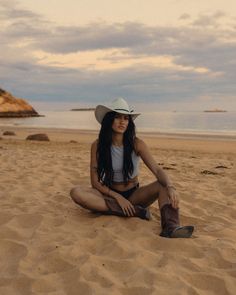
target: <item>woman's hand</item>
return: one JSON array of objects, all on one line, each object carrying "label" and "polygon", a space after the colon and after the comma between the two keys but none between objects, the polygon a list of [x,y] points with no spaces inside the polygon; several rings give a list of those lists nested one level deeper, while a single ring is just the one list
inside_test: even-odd
[{"label": "woman's hand", "polygon": [[135,209],[132,203],[121,195],[118,195],[116,198],[116,199],[118,203],[122,209],[122,210],[125,215],[131,217],[129,216],[134,216],[135,212]]},{"label": "woman's hand", "polygon": [[171,204],[173,208],[177,209],[179,204],[179,200],[176,192],[174,188],[172,187],[168,187],[167,190]]}]

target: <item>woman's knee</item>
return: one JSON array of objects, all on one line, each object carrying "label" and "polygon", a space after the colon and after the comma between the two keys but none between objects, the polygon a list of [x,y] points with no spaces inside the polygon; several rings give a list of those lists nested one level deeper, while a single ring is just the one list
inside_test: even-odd
[{"label": "woman's knee", "polygon": [[154,183],[153,181],[154,190],[159,194],[165,190],[166,189],[157,179]]},{"label": "woman's knee", "polygon": [[83,199],[82,201],[82,190],[80,186],[75,186],[77,187],[72,188],[70,192],[70,195],[73,201],[77,203],[82,203]]}]

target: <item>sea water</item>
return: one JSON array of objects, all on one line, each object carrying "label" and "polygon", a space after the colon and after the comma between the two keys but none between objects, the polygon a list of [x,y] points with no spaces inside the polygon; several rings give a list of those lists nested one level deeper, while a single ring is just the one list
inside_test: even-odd
[{"label": "sea water", "polygon": [[[224,135],[236,136],[236,112],[234,111],[209,113],[200,111],[160,111],[158,112],[143,112],[135,121],[137,131],[144,132],[171,133],[203,134]],[[99,130],[100,126],[96,120],[93,111],[43,111],[39,112],[45,117],[18,118],[0,118],[0,126],[21,126],[30,127],[75,129],[86,130]]]}]

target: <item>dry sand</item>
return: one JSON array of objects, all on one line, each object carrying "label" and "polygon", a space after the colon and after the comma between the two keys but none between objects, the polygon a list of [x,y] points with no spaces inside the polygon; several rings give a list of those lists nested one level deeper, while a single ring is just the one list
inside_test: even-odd
[{"label": "dry sand", "polygon": [[[148,222],[137,218],[124,218],[113,216],[97,216],[75,205],[69,197],[69,192],[72,187],[78,184],[89,186],[89,166],[90,144],[96,137],[96,132],[86,132],[58,130],[40,130],[2,127],[0,145],[0,211],[0,294],[8,295],[17,294],[50,294],[57,295],[120,294],[135,295],[156,294],[161,295],[194,294],[236,294],[236,191],[235,187],[236,175],[236,142],[219,139],[174,138],[155,136],[141,136],[148,144],[157,162],[165,169],[177,188],[180,199],[180,211],[182,224],[195,224],[195,231],[192,239],[167,239],[159,237],[160,227],[160,218],[158,205],[154,203],[151,208],[153,219]],[[44,131],[50,136],[51,142],[31,142],[23,140],[27,135]],[[155,181],[154,176],[141,164],[140,185]],[[2,136],[3,130],[15,130],[16,136]],[[205,170],[217,173],[215,174],[201,174]],[[79,143],[69,143],[75,139]],[[215,168],[222,165],[227,168]]]}]

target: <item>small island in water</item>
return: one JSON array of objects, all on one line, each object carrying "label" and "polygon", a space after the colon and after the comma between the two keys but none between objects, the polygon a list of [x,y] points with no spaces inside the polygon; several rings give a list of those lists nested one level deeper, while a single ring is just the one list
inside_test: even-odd
[{"label": "small island in water", "polygon": [[204,110],[204,112],[209,112],[213,113],[218,112],[227,112],[227,110],[223,110],[215,108],[216,109],[208,110]]},{"label": "small island in water", "polygon": [[71,109],[71,111],[93,111],[96,109],[94,108],[78,108],[74,109]]}]

